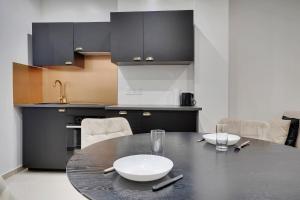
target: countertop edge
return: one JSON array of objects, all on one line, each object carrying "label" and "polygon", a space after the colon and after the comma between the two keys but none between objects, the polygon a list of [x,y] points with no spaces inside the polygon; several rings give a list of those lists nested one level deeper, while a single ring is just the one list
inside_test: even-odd
[{"label": "countertop edge", "polygon": [[140,110],[161,110],[170,111],[174,110],[185,111],[200,111],[203,109],[200,107],[182,107],[178,106],[178,107],[158,106],[152,106],[154,107],[148,106],[144,106],[146,107],[140,106],[136,107],[132,106],[108,106],[104,108],[107,110]]},{"label": "countertop edge", "polygon": [[203,107],[191,106],[183,106],[185,107],[179,106],[158,105],[148,106],[139,105],[137,106],[132,105],[125,106],[119,105],[121,106],[116,105],[112,105],[94,104],[15,104],[14,107],[23,108],[102,108],[106,110],[154,110],[175,111],[201,111]]}]

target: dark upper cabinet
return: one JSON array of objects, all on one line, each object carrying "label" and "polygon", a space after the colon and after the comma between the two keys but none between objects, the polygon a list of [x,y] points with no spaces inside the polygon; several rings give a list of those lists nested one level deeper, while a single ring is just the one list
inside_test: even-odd
[{"label": "dark upper cabinet", "polygon": [[57,66],[70,65],[74,66],[83,67],[83,59],[82,55],[74,53],[73,32],[73,23],[33,23],[32,26],[33,63],[33,65],[38,66]]},{"label": "dark upper cabinet", "polygon": [[110,23],[108,22],[84,22],[80,23],[74,23],[74,50],[80,53],[99,52],[110,52]]},{"label": "dark upper cabinet", "polygon": [[173,11],[169,12],[161,11],[156,12],[144,12],[144,60],[151,62],[169,62],[188,63],[194,60],[194,39],[193,16],[193,11]]},{"label": "dark upper cabinet", "polygon": [[194,39],[193,16],[193,11],[190,10],[186,11],[164,11],[142,12],[121,12],[111,13],[111,24],[112,28],[111,37],[111,46],[112,60],[113,62],[121,65],[132,64],[190,64],[194,59]]},{"label": "dark upper cabinet", "polygon": [[117,12],[115,13],[111,13],[111,42],[112,62],[117,63],[124,63],[141,62],[143,59],[143,12]]}]

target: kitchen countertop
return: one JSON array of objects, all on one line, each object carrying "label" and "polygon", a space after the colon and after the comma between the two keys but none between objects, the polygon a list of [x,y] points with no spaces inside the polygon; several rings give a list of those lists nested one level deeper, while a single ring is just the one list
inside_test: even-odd
[{"label": "kitchen countertop", "polygon": [[40,108],[104,108],[107,110],[122,110],[120,109],[129,110],[163,110],[170,111],[174,110],[181,111],[201,111],[202,109],[201,107],[193,106],[186,106],[166,105],[110,105],[91,103],[72,103],[68,104],[50,103],[38,103],[36,104],[16,104],[15,106],[17,107],[24,108],[28,107],[31,108],[35,107]]},{"label": "kitchen countertop", "polygon": [[118,110],[122,109],[127,110],[174,110],[191,111],[198,111],[203,109],[201,107],[193,106],[185,106],[167,105],[113,105],[111,106],[106,106],[106,109],[109,110]]}]

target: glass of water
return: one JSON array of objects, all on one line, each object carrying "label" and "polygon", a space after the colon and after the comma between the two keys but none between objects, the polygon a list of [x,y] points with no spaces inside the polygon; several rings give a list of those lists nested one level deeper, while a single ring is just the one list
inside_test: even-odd
[{"label": "glass of water", "polygon": [[216,133],[216,150],[218,151],[222,151],[224,152],[228,150],[228,133]]},{"label": "glass of water", "polygon": [[166,131],[157,129],[158,130],[151,130],[151,146],[152,154],[157,155],[162,155],[164,154],[165,138],[165,132]]}]

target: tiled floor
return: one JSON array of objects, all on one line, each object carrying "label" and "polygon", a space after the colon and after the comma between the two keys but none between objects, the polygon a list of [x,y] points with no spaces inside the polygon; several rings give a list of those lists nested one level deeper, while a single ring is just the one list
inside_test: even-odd
[{"label": "tiled floor", "polygon": [[40,172],[24,171],[11,177],[6,180],[8,187],[11,192],[16,198],[18,200],[85,200],[87,199],[77,192],[70,183],[65,173],[61,172]]}]

